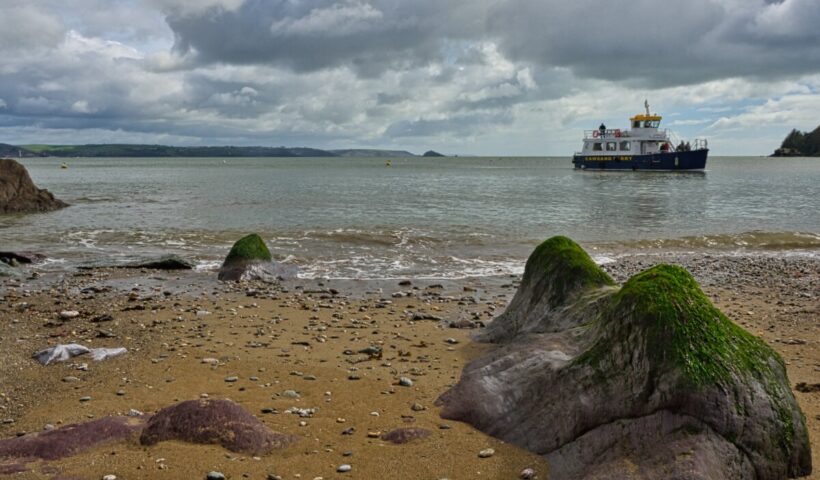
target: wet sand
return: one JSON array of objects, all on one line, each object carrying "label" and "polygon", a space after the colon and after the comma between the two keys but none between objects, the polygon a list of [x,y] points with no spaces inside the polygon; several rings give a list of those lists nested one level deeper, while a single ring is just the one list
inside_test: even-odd
[{"label": "wet sand", "polygon": [[[469,341],[472,330],[449,328],[447,322],[462,320],[486,322],[501,312],[514,293],[517,279],[501,278],[442,282],[417,279],[401,287],[398,282],[294,281],[281,286],[220,284],[204,273],[99,270],[58,278],[0,281],[0,438],[137,410],[148,414],[179,401],[200,398],[229,398],[239,403],[273,430],[301,437],[289,448],[256,458],[209,446],[165,442],[146,448],[134,441],[106,446],[64,460],[30,463],[31,471],[13,478],[54,478],[56,472],[67,478],[97,479],[111,473],[120,478],[203,478],[212,469],[232,478],[367,478],[428,479],[517,478],[522,468],[534,468],[541,478],[548,478],[548,466],[540,457],[490,437],[464,424],[440,420],[434,400],[457,380],[465,363],[488,347]],[[763,338],[786,359],[791,384],[820,382],[820,262],[814,259],[725,258],[680,255],[673,257],[628,257],[605,267],[619,280],[660,260],[686,265],[699,280],[708,296],[732,319]],[[30,354],[49,345],[73,342],[90,346],[126,346],[127,355],[98,363],[82,356],[61,364],[41,366]],[[811,439],[820,438],[820,393],[794,392],[806,416]],[[432,436],[399,446],[371,436],[405,426],[430,429]],[[310,418],[284,412],[292,407],[317,409]],[[381,358],[358,352],[373,345],[382,348]],[[79,310],[78,318],[60,321],[59,311]],[[496,452],[490,458],[479,458],[478,453],[490,447]],[[109,313],[114,320],[95,323],[91,319]],[[342,463],[352,465],[349,473],[335,472]],[[813,447],[814,465],[820,463],[820,448]],[[400,377],[412,379],[412,386],[398,385]]]}]

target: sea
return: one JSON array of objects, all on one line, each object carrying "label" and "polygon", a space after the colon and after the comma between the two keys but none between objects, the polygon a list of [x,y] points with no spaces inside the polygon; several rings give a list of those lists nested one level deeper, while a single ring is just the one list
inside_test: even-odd
[{"label": "sea", "polygon": [[253,231],[263,236],[277,261],[297,265],[302,278],[357,279],[427,278],[453,279],[522,273],[527,257],[540,242],[554,235],[567,235],[581,244],[601,264],[625,255],[691,252],[715,255],[820,255],[820,158],[710,157],[706,172],[594,172],[573,170],[570,158],[445,157],[409,158],[21,158],[36,184],[72,205],[52,213],[0,217],[0,250],[27,250],[46,254],[50,258],[43,268],[70,269],[86,264],[119,264],[173,253],[195,260],[200,271],[216,270],[235,240]]}]

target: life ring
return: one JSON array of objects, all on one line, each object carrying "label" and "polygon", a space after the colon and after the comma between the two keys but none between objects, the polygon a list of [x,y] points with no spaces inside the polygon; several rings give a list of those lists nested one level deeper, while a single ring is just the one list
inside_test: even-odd
[{"label": "life ring", "polygon": [[598,138],[599,136],[599,131],[597,130],[593,130],[593,134],[591,135],[595,138]]},{"label": "life ring", "polygon": [[621,137],[621,131],[618,129],[617,128],[614,132],[614,136],[617,138]]}]

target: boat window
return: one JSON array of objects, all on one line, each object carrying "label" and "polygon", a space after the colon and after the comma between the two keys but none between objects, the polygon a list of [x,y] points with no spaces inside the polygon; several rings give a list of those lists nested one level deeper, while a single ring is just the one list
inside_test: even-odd
[{"label": "boat window", "polygon": [[632,128],[641,128],[640,121],[635,120],[637,121],[633,121]]},{"label": "boat window", "polygon": [[609,151],[616,151],[617,142],[607,142],[606,145],[606,150]]},{"label": "boat window", "polygon": [[595,142],[593,145],[593,150],[596,151],[602,151],[602,143],[600,142]]},{"label": "boat window", "polygon": [[631,142],[629,141],[621,141],[620,144],[620,150],[623,151],[631,151]]}]

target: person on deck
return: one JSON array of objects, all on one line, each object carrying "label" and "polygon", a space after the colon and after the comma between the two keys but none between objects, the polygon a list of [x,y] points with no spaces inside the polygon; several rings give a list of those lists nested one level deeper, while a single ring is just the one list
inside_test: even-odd
[{"label": "person on deck", "polygon": [[604,137],[605,136],[606,128],[605,124],[603,122],[599,127],[600,137]]}]

